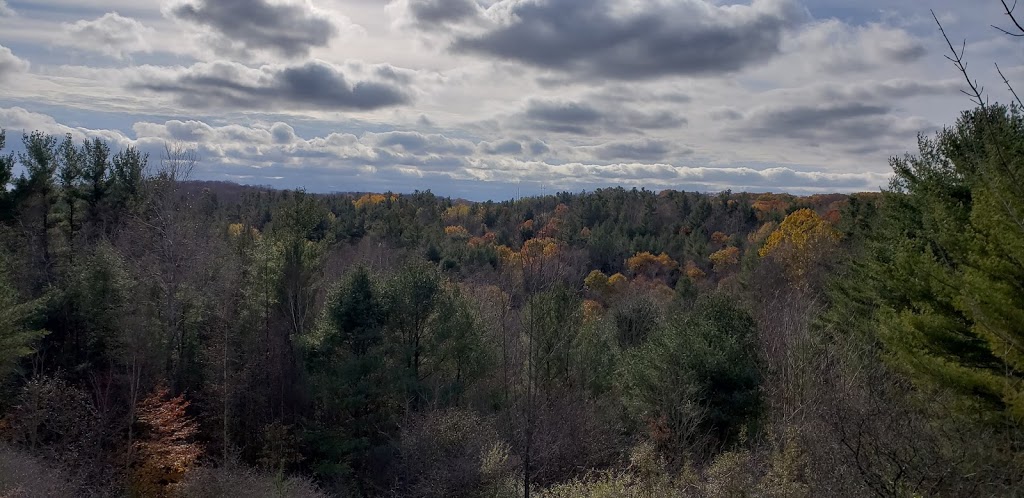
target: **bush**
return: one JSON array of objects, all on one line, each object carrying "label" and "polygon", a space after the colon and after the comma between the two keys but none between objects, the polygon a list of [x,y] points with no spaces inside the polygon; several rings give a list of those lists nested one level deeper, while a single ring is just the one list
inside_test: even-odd
[{"label": "bush", "polygon": [[80,495],[65,473],[58,469],[50,467],[28,454],[5,445],[0,445],[0,497],[9,498],[60,498]]},{"label": "bush", "polygon": [[233,464],[215,468],[204,467],[195,469],[177,486],[178,494],[184,498],[217,498],[229,496],[251,497],[312,498],[327,497],[314,484],[306,479],[261,473],[249,468]]}]

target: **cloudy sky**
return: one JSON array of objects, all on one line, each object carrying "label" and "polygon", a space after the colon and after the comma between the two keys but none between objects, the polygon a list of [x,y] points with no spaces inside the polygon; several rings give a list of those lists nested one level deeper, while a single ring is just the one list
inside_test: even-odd
[{"label": "cloudy sky", "polygon": [[26,129],[105,138],[119,146],[135,145],[157,156],[166,140],[197,147],[202,160],[196,177],[319,191],[411,191],[417,189],[474,200],[617,185],[706,191],[739,190],[801,193],[876,190],[887,181],[887,157],[914,149],[917,133],[935,131],[970,106],[928,10],[933,8],[953,37],[967,40],[969,67],[995,102],[1008,100],[991,62],[998,61],[1011,78],[1024,82],[1024,45],[988,26],[1007,23],[998,0],[244,0],[0,0],[0,127],[8,129],[9,145]]}]

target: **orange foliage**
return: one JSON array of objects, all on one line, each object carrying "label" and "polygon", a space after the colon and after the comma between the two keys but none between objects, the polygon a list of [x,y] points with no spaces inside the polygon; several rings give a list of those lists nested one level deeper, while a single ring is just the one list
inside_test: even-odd
[{"label": "orange foliage", "polygon": [[740,250],[736,247],[728,247],[710,255],[709,259],[712,263],[716,272],[723,271],[732,266],[738,264],[740,255]]},{"label": "orange foliage", "polygon": [[684,270],[684,274],[692,281],[696,282],[706,277],[706,273],[698,267],[694,261],[687,261]]},{"label": "orange foliage", "polygon": [[143,430],[142,438],[134,444],[136,465],[133,474],[134,489],[140,496],[171,496],[173,485],[181,481],[185,475],[196,463],[203,451],[200,445],[191,440],[198,434],[198,423],[185,414],[190,403],[181,395],[171,398],[168,388],[160,386],[138,406],[137,420]]},{"label": "orange foliage", "polygon": [[711,236],[711,240],[713,244],[719,245],[723,245],[729,242],[731,236],[719,231],[715,231]]},{"label": "orange foliage", "polygon": [[632,257],[627,260],[627,268],[636,275],[645,275],[651,277],[667,274],[678,268],[678,263],[671,258],[665,253],[656,256],[649,252],[641,252]]},{"label": "orange foliage", "polygon": [[487,232],[481,237],[474,237],[469,240],[468,244],[473,247],[480,247],[488,245],[494,243],[496,236],[494,232]]},{"label": "orange foliage", "polygon": [[604,309],[602,305],[598,301],[587,299],[582,304],[584,322],[590,323],[598,319],[602,316]]},{"label": "orange foliage", "polygon": [[592,233],[590,229],[588,227],[584,227],[580,232],[579,234],[580,238],[585,239],[589,239]]},{"label": "orange foliage", "polygon": [[792,197],[782,194],[763,194],[756,199],[752,204],[752,207],[756,210],[766,213],[777,212],[783,213],[789,208],[792,203]]},{"label": "orange foliage", "polygon": [[622,273],[617,273],[609,277],[608,284],[610,291],[614,293],[618,293],[625,289],[628,284],[628,280]]},{"label": "orange foliage", "polygon": [[[358,209],[375,206],[389,200],[388,196],[381,194],[366,194],[353,201],[354,206]],[[392,194],[390,200],[393,202],[397,200],[397,196]]]}]

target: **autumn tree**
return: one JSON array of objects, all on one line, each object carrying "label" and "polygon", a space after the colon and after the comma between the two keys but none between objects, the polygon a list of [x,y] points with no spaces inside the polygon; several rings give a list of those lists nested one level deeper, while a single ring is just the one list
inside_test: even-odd
[{"label": "autumn tree", "polygon": [[194,466],[203,453],[202,447],[194,441],[198,433],[198,424],[187,413],[190,404],[182,395],[172,396],[167,387],[159,386],[142,401],[138,410],[137,419],[142,430],[140,440],[135,443],[133,458],[135,462],[133,469],[133,491],[144,496],[173,496],[174,488]]},{"label": "autumn tree", "polygon": [[815,265],[830,256],[840,238],[839,232],[812,210],[804,208],[791,213],[767,239],[758,253],[762,258],[768,257],[778,261],[785,269],[789,277],[795,282],[803,282]]}]

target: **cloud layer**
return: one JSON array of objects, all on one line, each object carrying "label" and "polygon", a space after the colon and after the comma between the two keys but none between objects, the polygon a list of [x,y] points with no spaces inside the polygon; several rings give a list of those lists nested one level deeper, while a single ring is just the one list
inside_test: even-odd
[{"label": "cloud layer", "polygon": [[265,65],[258,69],[231,62],[199,63],[190,67],[167,71],[154,69],[144,72],[130,85],[135,89],[171,95],[177,103],[189,108],[206,109],[213,108],[269,111],[288,108],[331,110],[368,110],[410,103],[409,90],[387,75],[397,73],[386,66],[380,72],[386,76],[375,80],[350,81],[341,68],[322,61],[311,61],[300,65]]},{"label": "cloud layer", "polygon": [[[204,177],[319,190],[410,190],[429,188],[449,196],[506,198],[527,183],[537,192],[621,185],[654,188],[816,191],[874,190],[886,182],[889,157],[915,149],[916,137],[953,121],[970,103],[959,95],[961,77],[949,68],[933,20],[916,5],[883,1],[793,0],[349,0],[47,0],[44,6],[14,1],[14,13],[0,0],[0,124],[15,133],[37,127],[53,133],[98,136],[158,153],[164,140],[184,141],[201,149]],[[987,27],[1004,19],[1000,6],[967,5],[961,0],[931,0],[952,37],[965,38],[973,75],[989,89],[992,101],[1005,101],[1006,93],[990,62],[997,62],[1014,81],[1024,78],[1018,43]]]},{"label": "cloud layer", "polygon": [[698,0],[671,2],[653,0],[626,2],[631,8],[617,8],[622,2],[607,0],[584,2],[573,0],[502,0],[488,9],[495,25],[481,35],[457,37],[451,48],[458,52],[479,53],[553,70],[571,72],[581,77],[637,80],[672,75],[701,76],[733,72],[769,59],[779,52],[783,34],[805,18],[805,11],[791,0],[756,0],[749,6],[739,5],[721,6]]},{"label": "cloud layer", "polygon": [[210,28],[225,44],[247,50],[266,49],[277,52],[288,57],[298,57],[307,56],[312,48],[326,46],[338,33],[338,29],[328,17],[317,12],[307,3],[272,3],[266,0],[197,0],[170,7],[168,11],[170,16],[183,21]]}]

